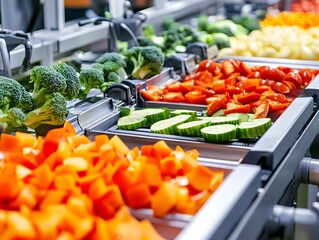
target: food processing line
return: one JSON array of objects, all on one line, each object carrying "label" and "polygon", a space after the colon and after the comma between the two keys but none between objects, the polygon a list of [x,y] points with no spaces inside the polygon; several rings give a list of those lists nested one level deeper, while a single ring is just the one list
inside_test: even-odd
[{"label": "food processing line", "polygon": [[[318,111],[319,95],[319,77],[315,78],[280,116],[275,119],[271,127],[261,138],[220,144],[205,143],[202,138],[195,138],[154,134],[147,129],[140,129],[136,131],[126,131],[117,129],[116,123],[120,116],[120,107],[168,107],[172,109],[191,109],[200,112],[204,106],[177,104],[159,104],[142,100],[139,95],[140,90],[151,84],[160,85],[181,79],[181,74],[193,69],[197,62],[189,54],[182,61],[182,67],[177,70],[170,66],[164,68],[161,74],[145,81],[127,79],[111,87],[103,94],[94,94],[85,101],[74,101],[69,104],[70,113],[68,119],[75,128],[78,134],[84,134],[92,139],[98,134],[117,135],[130,147],[154,143],[159,140],[164,140],[172,147],[179,145],[185,150],[196,148],[200,153],[200,163],[214,169],[223,170],[226,174],[226,179],[195,216],[180,214],[170,214],[163,218],[155,218],[148,209],[132,211],[133,215],[140,219],[147,218],[151,221],[162,236],[171,239],[297,239],[317,239],[319,228],[319,198],[312,198],[318,191],[317,187],[311,188],[315,193],[310,194],[309,205],[298,206],[298,190],[301,183],[317,186],[319,182],[319,160],[310,154],[319,130],[319,115]],[[49,66],[60,57],[80,48],[84,48],[100,41],[109,41],[109,22],[93,23],[81,26],[77,23],[69,26],[64,26],[60,12],[54,15],[48,28],[29,35],[29,40],[32,45],[32,56],[28,59],[31,64],[40,63]],[[177,6],[184,4],[178,15],[178,8],[170,7],[155,15],[152,9],[144,10],[149,22],[156,24],[162,18],[173,13],[180,17],[187,17],[192,9],[197,13],[199,9],[191,8],[202,4],[200,8],[211,6],[219,1],[200,1],[193,4],[187,1],[178,1]],[[297,69],[304,68],[319,69],[318,62],[304,61],[234,57],[250,65],[287,66]],[[22,45],[9,52],[11,69],[20,67],[26,51]],[[61,8],[61,1],[56,1],[57,6]],[[53,1],[45,1],[52,5]]]}]

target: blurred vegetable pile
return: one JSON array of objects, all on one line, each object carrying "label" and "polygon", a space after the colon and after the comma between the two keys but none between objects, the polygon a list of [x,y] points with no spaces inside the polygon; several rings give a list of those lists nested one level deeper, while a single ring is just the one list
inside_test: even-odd
[{"label": "blurred vegetable pile", "polygon": [[294,12],[281,12],[281,13],[275,16],[266,16],[266,18],[259,23],[263,26],[261,27],[272,26],[297,26],[301,28],[306,29],[313,27],[317,27],[319,24],[319,15],[315,13],[311,12],[310,13]]}]

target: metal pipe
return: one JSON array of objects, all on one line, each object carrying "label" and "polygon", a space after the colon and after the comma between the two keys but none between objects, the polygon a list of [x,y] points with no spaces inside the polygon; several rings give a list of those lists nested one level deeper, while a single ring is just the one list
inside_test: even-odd
[{"label": "metal pipe", "polygon": [[317,159],[309,158],[305,158],[301,161],[302,175],[302,179],[301,180],[303,183],[310,184],[318,185],[319,187],[319,160]]},{"label": "metal pipe", "polygon": [[42,0],[44,4],[44,23],[45,29],[52,30],[60,30],[64,28],[65,21],[64,4],[64,0]]}]

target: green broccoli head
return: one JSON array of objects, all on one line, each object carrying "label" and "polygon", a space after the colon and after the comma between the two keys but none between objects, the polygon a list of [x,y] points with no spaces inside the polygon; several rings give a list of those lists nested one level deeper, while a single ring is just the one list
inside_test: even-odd
[{"label": "green broccoli head", "polygon": [[122,67],[123,68],[127,67],[126,66],[126,63],[124,58],[121,54],[114,52],[106,52],[95,61],[96,63],[100,63],[103,64],[107,62],[112,62],[116,63]]},{"label": "green broccoli head", "polygon": [[6,133],[10,133],[19,131],[22,132],[26,132],[27,130],[27,128],[25,124],[24,123],[26,119],[26,114],[19,108],[11,108],[6,112],[8,113],[4,113],[0,114],[0,123],[4,128]]},{"label": "green broccoli head", "polygon": [[33,129],[36,129],[39,125],[43,124],[54,125],[59,125],[63,124],[65,120],[68,113],[67,104],[67,100],[63,97],[61,93],[56,92],[49,95],[45,96],[45,101],[43,105],[26,114],[26,118],[25,125]]},{"label": "green broccoli head", "polygon": [[73,67],[66,63],[61,63],[53,65],[53,68],[65,77],[66,81],[66,88],[64,92],[63,91],[63,96],[68,100],[72,100],[77,97],[81,87],[79,78],[77,73]]},{"label": "green broccoli head", "polygon": [[18,82],[15,80],[2,76],[0,76],[0,109],[3,113],[7,113],[8,109],[13,107],[17,105],[20,101],[22,93],[21,89],[22,85]]},{"label": "green broccoli head", "polygon": [[67,86],[65,77],[60,73],[53,68],[54,67],[44,66],[36,66],[31,69],[30,74],[30,81],[34,83],[34,88],[32,96],[33,99],[36,107],[38,107],[42,105],[45,101],[45,96],[52,93],[58,92],[62,94],[65,92]]},{"label": "green broccoli head", "polygon": [[15,107],[19,108],[25,113],[27,113],[33,110],[34,108],[34,104],[31,93],[27,92],[25,88],[21,85],[20,84],[21,93],[21,97],[19,102]]},{"label": "green broccoli head", "polygon": [[92,67],[98,69],[102,71],[104,75],[104,81],[106,82],[108,81],[108,77],[111,72],[115,72],[120,78],[120,80],[118,81],[124,80],[127,76],[125,69],[120,65],[116,62],[109,61],[107,62],[102,63],[104,64],[98,63],[94,63]]},{"label": "green broccoli head", "polygon": [[84,99],[88,94],[90,90],[94,88],[99,89],[101,89],[100,88],[104,81],[104,76],[102,71],[97,68],[90,68],[86,69],[82,69],[80,72],[80,77],[79,77],[82,87],[78,95],[78,96],[80,99]]},{"label": "green broccoli head", "polygon": [[144,79],[149,78],[160,73],[163,67],[164,59],[164,55],[162,51],[158,48],[154,46],[148,46],[146,47],[134,47],[128,50],[127,55],[128,60],[132,63],[128,65],[133,67],[132,68],[131,74],[133,78],[138,79]]}]

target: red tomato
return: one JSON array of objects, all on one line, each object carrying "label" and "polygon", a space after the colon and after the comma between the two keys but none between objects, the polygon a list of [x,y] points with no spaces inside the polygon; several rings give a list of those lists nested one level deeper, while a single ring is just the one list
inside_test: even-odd
[{"label": "red tomato", "polygon": [[250,78],[261,78],[261,75],[259,71],[254,71],[252,72],[251,72],[245,77]]},{"label": "red tomato", "polygon": [[248,104],[244,105],[232,103],[228,103],[226,108],[224,112],[224,114],[227,114],[225,115],[232,113],[248,113],[250,110],[250,105]]},{"label": "red tomato", "polygon": [[222,64],[222,71],[225,77],[227,77],[231,75],[231,74],[235,72],[235,70],[234,66],[231,61],[226,60],[226,62],[225,60]]},{"label": "red tomato", "polygon": [[286,74],[285,75],[282,80],[283,81],[288,81],[292,82],[297,86],[303,85],[302,84],[303,82],[301,77],[298,73],[292,72],[290,72]]},{"label": "red tomato", "polygon": [[185,94],[185,102],[193,104],[204,104],[206,99],[206,95],[205,95],[198,91],[192,91]]},{"label": "red tomato", "polygon": [[185,100],[185,99],[182,93],[180,92],[169,92],[165,94],[164,95],[162,99],[163,101],[170,102],[184,102]]},{"label": "red tomato", "polygon": [[214,90],[213,90],[209,88],[203,88],[201,89],[202,93],[206,95],[206,98],[213,97],[215,94]]},{"label": "red tomato", "polygon": [[140,92],[140,93],[144,100],[151,101],[159,101],[161,100],[161,96],[157,94],[152,90],[150,90],[142,89]]},{"label": "red tomato", "polygon": [[282,80],[285,75],[285,73],[279,69],[274,68],[270,68],[267,70],[260,71],[261,75],[261,76],[263,79],[267,79],[277,81],[282,81]]},{"label": "red tomato", "polygon": [[289,103],[279,103],[279,102],[268,99],[267,100],[268,104],[269,102],[269,111],[273,112],[276,111],[280,111],[285,109],[289,107],[288,106],[291,104]]},{"label": "red tomato", "polygon": [[210,101],[207,106],[207,113],[209,116],[215,113],[218,109],[222,108],[223,104],[222,98],[221,100],[219,97],[213,97],[209,99],[211,100]]},{"label": "red tomato", "polygon": [[273,87],[271,86],[276,82],[272,80],[267,80],[263,79],[260,81],[260,85],[265,86]]},{"label": "red tomato", "polygon": [[235,95],[234,98],[238,102],[242,104],[247,104],[253,102],[255,102],[259,100],[261,96],[259,93],[252,92],[250,93]]},{"label": "red tomato", "polygon": [[302,80],[302,84],[304,85],[308,85],[311,80],[312,80],[314,76],[313,75],[309,69],[302,69],[301,71],[300,69],[298,73]]},{"label": "red tomato", "polygon": [[273,90],[277,92],[285,94],[289,94],[290,92],[291,91],[289,86],[282,82],[275,82],[272,87]]},{"label": "red tomato", "polygon": [[286,74],[290,72],[293,72],[294,70],[292,68],[283,66],[279,66],[278,69],[279,69],[285,73]]},{"label": "red tomato", "polygon": [[239,65],[239,71],[241,74],[241,75],[245,76],[249,75],[252,71],[250,66],[249,66],[243,62],[240,62]]},{"label": "red tomato", "polygon": [[269,110],[269,103],[267,101],[262,101],[255,105],[257,106],[252,107],[252,109],[256,118],[263,118],[267,117]]},{"label": "red tomato", "polygon": [[226,92],[227,92],[231,95],[238,94],[242,93],[242,90],[238,87],[233,86],[229,86],[226,88]]},{"label": "red tomato", "polygon": [[278,93],[272,93],[274,94],[269,94],[265,97],[267,97],[267,99],[272,99],[270,100],[276,101],[280,103],[287,103],[292,101],[288,99],[284,94]]},{"label": "red tomato", "polygon": [[265,85],[263,86],[256,87],[255,91],[256,93],[260,93],[260,94],[269,90],[270,88],[271,87]]},{"label": "red tomato", "polygon": [[226,91],[225,84],[225,80],[217,80],[213,82],[211,86],[211,88],[216,92],[214,93],[220,94],[224,94]]},{"label": "red tomato", "polygon": [[208,70],[209,72],[214,73],[214,69],[215,71],[216,66],[214,61],[209,59],[206,59],[204,60],[199,63],[197,68],[196,71],[197,72]]},{"label": "red tomato", "polygon": [[284,82],[287,86],[288,84],[288,86],[291,90],[292,91],[296,90],[297,88],[295,84],[293,82],[289,81],[283,81],[283,84]]}]

